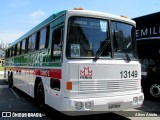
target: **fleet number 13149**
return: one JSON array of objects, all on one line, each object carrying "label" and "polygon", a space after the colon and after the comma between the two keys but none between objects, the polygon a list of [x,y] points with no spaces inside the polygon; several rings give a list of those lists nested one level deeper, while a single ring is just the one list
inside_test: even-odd
[{"label": "fleet number 13149", "polygon": [[122,71],[120,72],[121,78],[137,78],[138,77],[138,73],[137,70],[130,71],[124,70],[126,71]]}]

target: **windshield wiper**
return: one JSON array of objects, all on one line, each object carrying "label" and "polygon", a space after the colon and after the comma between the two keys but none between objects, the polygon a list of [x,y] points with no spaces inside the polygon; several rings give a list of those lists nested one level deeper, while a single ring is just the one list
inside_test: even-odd
[{"label": "windshield wiper", "polygon": [[129,42],[129,43],[125,49],[124,48],[125,55],[127,59],[128,62],[131,61],[131,57],[130,59],[128,52],[127,54],[127,50],[131,44],[131,42]]},{"label": "windshield wiper", "polygon": [[[126,46],[128,47],[122,50],[126,53],[124,53],[128,62],[132,61],[131,60],[131,59],[128,54],[127,52],[127,48],[131,45],[130,43]],[[117,47],[116,43],[117,44],[118,43],[117,40],[116,31],[114,29],[113,40],[116,44],[115,45],[114,47]]]},{"label": "windshield wiper", "polygon": [[125,55],[127,59],[128,63],[129,61],[130,63],[131,59],[128,54],[129,53],[125,53]]},{"label": "windshield wiper", "polygon": [[110,42],[110,40],[106,40],[106,41],[100,50],[96,55],[94,59],[92,60],[96,61],[98,58],[99,60],[99,58],[106,48],[109,44]]}]

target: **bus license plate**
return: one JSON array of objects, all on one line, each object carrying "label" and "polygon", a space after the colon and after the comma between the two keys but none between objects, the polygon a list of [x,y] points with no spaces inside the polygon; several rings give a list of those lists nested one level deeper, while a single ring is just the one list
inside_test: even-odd
[{"label": "bus license plate", "polygon": [[121,103],[112,103],[114,104],[109,104],[108,107],[109,110],[116,109],[122,108],[121,107]]}]

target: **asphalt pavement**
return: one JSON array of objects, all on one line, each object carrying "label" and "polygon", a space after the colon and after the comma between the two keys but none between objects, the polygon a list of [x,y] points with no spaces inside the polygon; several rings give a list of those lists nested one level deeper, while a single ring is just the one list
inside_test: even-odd
[{"label": "asphalt pavement", "polygon": [[39,107],[35,104],[34,99],[31,98],[17,89],[13,88],[9,88],[7,82],[3,80],[5,79],[0,79],[0,120],[19,120],[23,118],[23,119],[27,119],[46,120],[51,120],[51,118],[47,117]]}]

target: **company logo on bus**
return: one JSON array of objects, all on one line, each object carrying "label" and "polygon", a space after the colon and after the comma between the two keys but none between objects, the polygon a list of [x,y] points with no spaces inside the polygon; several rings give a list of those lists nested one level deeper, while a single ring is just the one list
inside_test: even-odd
[{"label": "company logo on bus", "polygon": [[92,79],[92,70],[90,70],[89,66],[87,69],[85,66],[83,70],[80,70],[80,79]]}]

